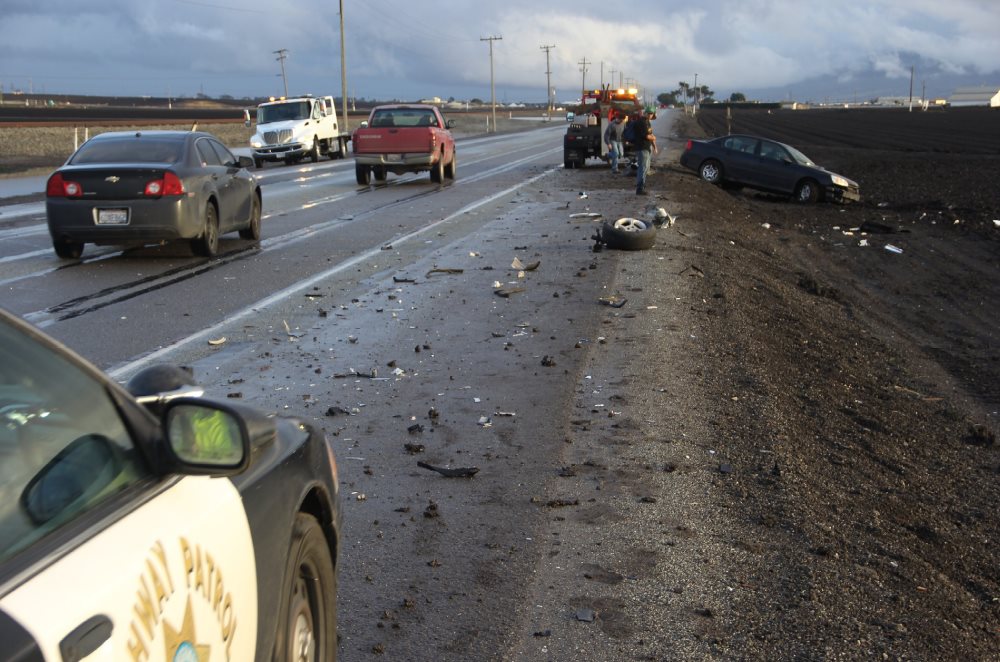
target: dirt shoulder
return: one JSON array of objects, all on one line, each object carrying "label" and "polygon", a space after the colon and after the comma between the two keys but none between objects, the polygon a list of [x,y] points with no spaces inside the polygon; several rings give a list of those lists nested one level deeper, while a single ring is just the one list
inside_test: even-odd
[{"label": "dirt shoulder", "polygon": [[[719,446],[733,467],[724,485],[732,518],[729,539],[740,563],[725,568],[733,586],[731,607],[713,615],[719,630],[713,649],[727,657],[758,659],[995,659],[1000,651],[1000,524],[995,512],[1000,495],[1000,455],[994,439],[1000,402],[995,311],[1000,310],[998,235],[984,221],[973,227],[956,216],[957,205],[926,204],[954,197],[964,172],[943,168],[918,187],[906,176],[909,166],[925,166],[927,154],[899,161],[899,176],[868,183],[869,203],[851,207],[794,205],[779,199],[711,188],[667,158],[652,185],[690,213],[674,229],[697,236],[700,301],[694,304],[711,338],[704,355],[703,378]],[[865,184],[867,174],[885,170],[885,153],[838,153],[844,170]],[[685,117],[677,133],[695,137],[701,130]],[[862,233],[856,228],[878,219],[880,233]],[[977,220],[992,212],[967,202]]]}]

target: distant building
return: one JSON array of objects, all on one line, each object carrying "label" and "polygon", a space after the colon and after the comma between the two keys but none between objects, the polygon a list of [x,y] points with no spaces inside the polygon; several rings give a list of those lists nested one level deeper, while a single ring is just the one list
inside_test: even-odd
[{"label": "distant building", "polygon": [[977,87],[967,87],[957,88],[949,99],[949,104],[953,107],[984,106],[995,107],[1000,107],[1000,88],[994,86],[990,87],[986,86],[979,86]]}]

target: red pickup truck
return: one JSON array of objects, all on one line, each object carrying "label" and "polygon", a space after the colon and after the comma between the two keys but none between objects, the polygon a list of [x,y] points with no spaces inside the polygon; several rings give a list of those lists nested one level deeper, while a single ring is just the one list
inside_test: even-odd
[{"label": "red pickup truck", "polygon": [[419,104],[380,105],[372,109],[368,119],[353,133],[352,140],[358,185],[368,186],[373,176],[376,182],[384,182],[389,172],[396,174],[429,171],[431,182],[440,183],[446,178],[454,179],[456,171],[455,141],[449,130],[454,123],[450,120],[446,122],[436,106]]}]

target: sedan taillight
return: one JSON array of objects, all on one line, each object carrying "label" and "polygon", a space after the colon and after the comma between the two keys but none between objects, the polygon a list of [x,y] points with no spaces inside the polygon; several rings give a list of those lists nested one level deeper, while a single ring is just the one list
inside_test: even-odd
[{"label": "sedan taillight", "polygon": [[185,194],[183,183],[173,172],[167,171],[162,178],[149,181],[146,185],[144,191],[144,195],[148,197],[177,196]]},{"label": "sedan taillight", "polygon": [[64,179],[61,173],[55,173],[49,178],[46,188],[46,195],[49,197],[66,197],[75,198],[82,197],[83,193],[83,187],[77,182],[71,181]]},{"label": "sedan taillight", "polygon": [[692,149],[693,145],[693,144],[692,140],[688,140],[686,143],[685,148],[685,150],[689,150]]}]

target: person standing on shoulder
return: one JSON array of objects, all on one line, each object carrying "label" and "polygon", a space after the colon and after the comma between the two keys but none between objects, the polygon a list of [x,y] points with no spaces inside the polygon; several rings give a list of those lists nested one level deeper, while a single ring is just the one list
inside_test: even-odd
[{"label": "person standing on shoulder", "polygon": [[644,110],[640,110],[635,120],[634,133],[634,146],[637,160],[636,195],[646,195],[645,183],[652,155],[656,150],[655,136]]},{"label": "person standing on shoulder", "polygon": [[604,139],[609,148],[609,154],[611,158],[611,173],[619,173],[619,159],[624,157],[623,137],[624,129],[623,116],[617,113],[606,129]]}]

